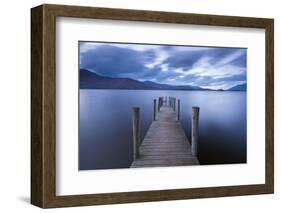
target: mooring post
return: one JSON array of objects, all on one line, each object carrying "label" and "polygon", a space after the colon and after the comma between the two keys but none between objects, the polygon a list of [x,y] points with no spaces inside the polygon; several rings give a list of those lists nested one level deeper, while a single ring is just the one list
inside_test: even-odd
[{"label": "mooring post", "polygon": [[133,114],[132,118],[133,128],[133,158],[134,160],[138,158],[139,157],[139,153],[140,137],[140,108],[138,107],[133,107]]},{"label": "mooring post", "polygon": [[177,120],[180,120],[180,99],[178,99],[178,109],[177,116]]},{"label": "mooring post", "polygon": [[171,106],[171,99],[169,95],[169,106]]},{"label": "mooring post", "polygon": [[198,137],[198,133],[199,117],[199,109],[201,108],[197,107],[192,107],[192,125],[191,129],[192,127],[191,143],[191,147],[192,155],[197,156],[197,151]]},{"label": "mooring post", "polygon": [[158,113],[160,111],[161,105],[161,97],[158,97]]},{"label": "mooring post", "polygon": [[156,102],[157,102],[155,98],[153,101],[153,119],[155,122],[156,118]]},{"label": "mooring post", "polygon": [[175,112],[176,104],[176,98],[173,98],[173,109]]}]

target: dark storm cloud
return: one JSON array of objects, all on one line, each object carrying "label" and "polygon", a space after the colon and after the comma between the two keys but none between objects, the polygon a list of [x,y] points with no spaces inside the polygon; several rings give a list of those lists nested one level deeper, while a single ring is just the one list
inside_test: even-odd
[{"label": "dark storm cloud", "polygon": [[173,69],[174,68],[183,68],[187,69],[191,68],[193,64],[199,60],[202,56],[202,52],[201,51],[195,52],[185,51],[187,52],[181,51],[179,52],[174,52],[173,55],[172,55],[163,62],[166,64],[168,64],[169,68]]},{"label": "dark storm cloud", "polygon": [[89,69],[106,76],[110,76],[115,77],[124,76],[127,74],[137,73],[144,72],[146,68],[145,68],[144,64],[152,61],[156,54],[152,51],[148,51],[144,53],[139,52],[134,50],[123,48],[107,45],[102,45],[95,48],[82,53],[81,62],[81,68]]}]

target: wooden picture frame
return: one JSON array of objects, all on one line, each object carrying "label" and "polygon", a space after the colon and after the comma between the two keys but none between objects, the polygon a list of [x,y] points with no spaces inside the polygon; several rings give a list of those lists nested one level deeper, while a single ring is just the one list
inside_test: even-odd
[{"label": "wooden picture frame", "polygon": [[[75,206],[108,204],[140,202],[212,197],[245,195],[273,193],[274,189],[274,23],[273,19],[241,17],[176,13],[119,9],[99,8],[74,6],[52,5],[45,4],[31,9],[31,120],[31,204],[44,208]],[[88,18],[118,20],[169,23],[237,27],[258,28],[265,29],[266,43],[266,121],[265,154],[266,152],[265,184],[215,187],[201,188],[127,192],[61,196],[56,196],[56,65],[56,17]]]}]

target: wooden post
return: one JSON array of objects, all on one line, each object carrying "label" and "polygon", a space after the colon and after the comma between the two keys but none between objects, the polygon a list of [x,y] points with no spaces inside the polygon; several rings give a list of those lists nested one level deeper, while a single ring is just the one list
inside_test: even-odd
[{"label": "wooden post", "polygon": [[139,153],[140,137],[140,108],[138,107],[133,107],[133,114],[132,118],[133,128],[133,158],[134,160],[138,158],[139,157]]},{"label": "wooden post", "polygon": [[161,105],[161,97],[159,97],[158,100],[158,113],[160,111]]},{"label": "wooden post", "polygon": [[171,97],[169,95],[169,106],[171,106]]},{"label": "wooden post", "polygon": [[157,102],[155,98],[153,101],[153,119],[155,122],[156,118],[156,102]]},{"label": "wooden post", "polygon": [[178,107],[177,120],[180,120],[180,99],[178,99]]},{"label": "wooden post", "polygon": [[191,135],[192,133],[191,138],[191,147],[192,155],[197,156],[197,151],[198,137],[198,133],[199,117],[199,109],[201,108],[197,107],[192,107],[192,130]]},{"label": "wooden post", "polygon": [[173,98],[173,109],[175,112],[176,104],[176,98]]}]

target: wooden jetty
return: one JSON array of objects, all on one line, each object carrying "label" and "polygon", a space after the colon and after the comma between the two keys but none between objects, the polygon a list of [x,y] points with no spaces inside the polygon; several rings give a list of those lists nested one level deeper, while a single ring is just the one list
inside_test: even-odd
[{"label": "wooden jetty", "polygon": [[176,111],[176,98],[169,98],[169,101],[163,101],[163,97],[158,99],[158,108],[156,114],[156,100],[154,100],[153,110],[154,108],[153,120],[141,144],[140,141],[140,108],[133,108],[133,125],[134,159],[131,165],[132,168],[151,167],[179,166],[194,165],[199,165],[199,162],[197,158],[197,142],[198,138],[197,133],[198,125],[199,107],[193,107],[192,115],[192,143],[191,145],[185,134],[179,119],[180,105],[179,107],[180,102],[178,99],[178,114]]}]

